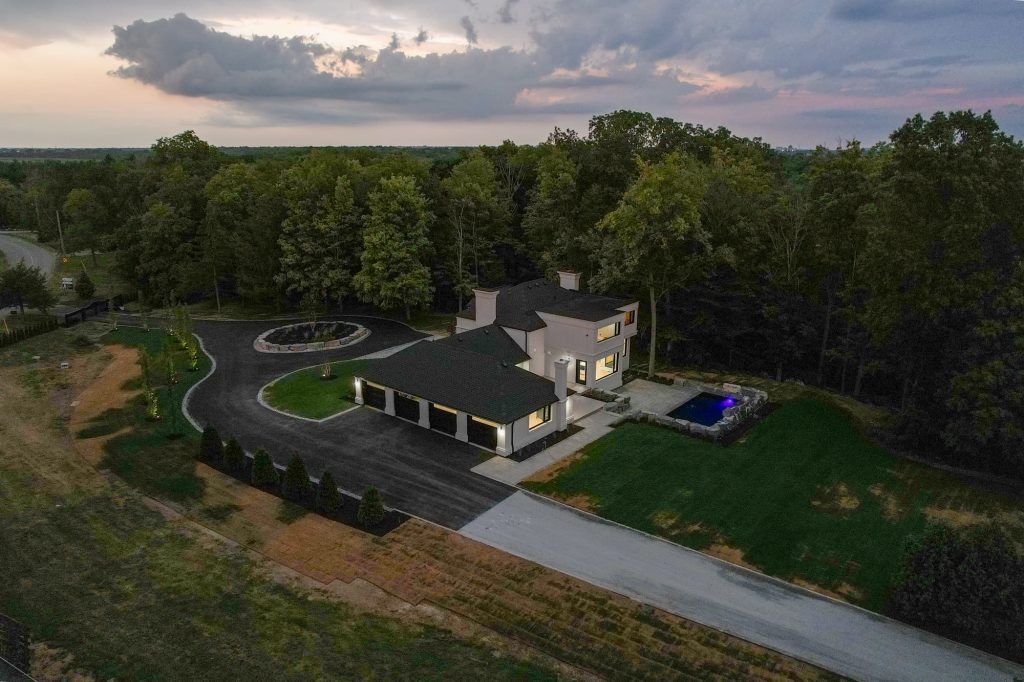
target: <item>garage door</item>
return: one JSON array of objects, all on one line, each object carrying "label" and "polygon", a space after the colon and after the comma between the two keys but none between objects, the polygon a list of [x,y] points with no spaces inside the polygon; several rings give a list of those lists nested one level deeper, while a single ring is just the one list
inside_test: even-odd
[{"label": "garage door", "polygon": [[418,422],[419,418],[419,402],[411,396],[395,392],[395,412],[397,416],[412,421]]},{"label": "garage door", "polygon": [[470,442],[488,449],[495,449],[497,444],[497,426],[489,422],[485,422],[471,417],[468,421],[467,429]]},{"label": "garage door", "polygon": [[384,410],[386,401],[384,389],[380,387],[371,385],[365,381],[363,383],[363,396],[365,404],[380,410]]},{"label": "garage door", "polygon": [[431,428],[451,435],[455,435],[457,428],[457,416],[455,412],[441,406],[431,403],[429,416]]}]

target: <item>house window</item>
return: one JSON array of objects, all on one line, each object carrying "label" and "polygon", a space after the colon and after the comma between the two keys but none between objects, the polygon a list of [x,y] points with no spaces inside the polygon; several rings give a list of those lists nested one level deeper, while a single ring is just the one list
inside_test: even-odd
[{"label": "house window", "polygon": [[635,320],[636,310],[628,310],[625,314],[625,324],[628,325],[634,324]]},{"label": "house window", "polygon": [[621,326],[621,322],[616,322],[597,329],[597,341],[599,342],[617,336],[620,332]]},{"label": "house window", "polygon": [[596,379],[601,379],[614,373],[617,369],[619,353],[614,353],[598,360],[596,368]]},{"label": "house window", "polygon": [[530,414],[528,420],[528,426],[530,430],[532,430],[550,421],[551,419],[551,405],[548,405]]},{"label": "house window", "polygon": [[587,384],[587,362],[583,360],[577,360],[576,367],[576,383],[581,384]]}]

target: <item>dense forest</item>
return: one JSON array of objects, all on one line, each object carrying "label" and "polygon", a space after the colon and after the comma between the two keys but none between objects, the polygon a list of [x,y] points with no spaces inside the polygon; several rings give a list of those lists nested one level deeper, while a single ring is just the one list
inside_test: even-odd
[{"label": "dense forest", "polygon": [[0,227],[37,230],[41,240],[54,241],[60,212],[69,249],[116,252],[119,275],[150,304],[231,295],[284,308],[318,303],[341,308],[357,300],[387,310],[458,310],[476,285],[491,286],[577,269],[591,289],[638,296],[642,303],[643,342],[657,362],[754,372],[812,383],[890,406],[901,416],[891,444],[934,460],[1016,476],[1024,473],[1024,146],[999,130],[991,115],[958,112],[912,117],[885,142],[868,148],[856,142],[805,154],[777,152],[758,139],[627,110],[592,118],[586,135],[556,128],[544,144],[425,152],[364,148],[225,153],[188,132],[158,140],[146,155],[89,161],[0,162]]}]

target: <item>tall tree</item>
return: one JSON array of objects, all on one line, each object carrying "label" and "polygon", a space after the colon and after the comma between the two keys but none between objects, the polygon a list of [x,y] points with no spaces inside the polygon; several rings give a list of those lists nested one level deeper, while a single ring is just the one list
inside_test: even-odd
[{"label": "tall tree", "polygon": [[27,306],[39,309],[45,313],[55,302],[55,298],[49,287],[46,277],[38,267],[28,266],[23,260],[0,273],[0,291],[6,291],[13,297],[23,315]]},{"label": "tall tree", "polygon": [[97,249],[106,227],[107,216],[105,208],[94,193],[90,189],[77,188],[68,193],[63,205],[63,212],[71,219],[67,237],[70,246],[73,250],[86,249],[90,251],[94,265],[98,265],[97,254]]},{"label": "tall tree", "polygon": [[353,286],[361,300],[372,303],[385,310],[403,308],[407,319],[411,316],[411,308],[429,305],[433,291],[429,269],[425,264],[429,248],[428,227],[433,217],[429,212],[427,202],[417,187],[414,179],[408,176],[396,176],[381,181],[369,198],[369,212],[366,219],[363,237],[362,268],[353,280]]},{"label": "tall tree", "polygon": [[673,153],[660,162],[641,164],[639,175],[614,209],[597,225],[601,236],[598,270],[593,283],[599,289],[621,288],[646,291],[650,309],[650,361],[647,376],[653,376],[656,364],[657,336],[657,305],[668,292],[691,285],[707,273],[716,255],[727,255],[713,249],[708,233],[700,224],[699,207],[706,188],[705,174],[692,158]]}]

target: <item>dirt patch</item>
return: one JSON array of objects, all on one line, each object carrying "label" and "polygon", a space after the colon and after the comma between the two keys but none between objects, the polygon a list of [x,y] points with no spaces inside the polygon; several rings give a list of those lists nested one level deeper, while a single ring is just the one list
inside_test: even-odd
[{"label": "dirt patch", "polygon": [[929,507],[923,509],[925,514],[930,520],[937,521],[953,527],[959,528],[978,525],[986,523],[991,520],[989,517],[970,510]]},{"label": "dirt patch", "polygon": [[799,578],[796,578],[791,581],[799,586],[817,593],[845,602],[856,603],[862,601],[864,596],[862,591],[848,583],[843,582],[834,589],[829,589]]},{"label": "dirt patch", "polygon": [[31,676],[39,682],[92,682],[94,678],[73,669],[73,658],[71,654],[38,641],[34,641],[31,645]]},{"label": "dirt patch", "polygon": [[[111,360],[94,380],[77,395],[76,402],[72,408],[68,425],[69,430],[74,434],[86,429],[92,421],[109,411],[123,408],[133,400],[140,391],[124,387],[133,379],[140,375],[137,349],[115,345],[104,348]],[[125,427],[116,431],[91,438],[83,438],[77,439],[76,447],[80,454],[91,464],[95,466],[101,462],[105,454],[104,447],[108,441],[126,432],[129,428]]]},{"label": "dirt patch", "polygon": [[891,521],[897,521],[902,518],[906,510],[893,493],[880,484],[876,483],[871,485],[868,489],[869,493],[878,499],[883,511],[885,518]]},{"label": "dirt patch", "polygon": [[537,472],[520,483],[546,483],[556,478],[566,469],[576,462],[583,458],[583,451],[578,451],[553,464],[548,467]]},{"label": "dirt patch", "polygon": [[715,543],[702,550],[703,552],[720,559],[752,570],[759,571],[758,567],[746,561],[744,557],[744,552],[738,548],[724,544]]},{"label": "dirt patch", "polygon": [[820,487],[811,501],[811,506],[820,511],[830,514],[845,516],[852,514],[859,508],[861,501],[843,481],[828,486]]}]

